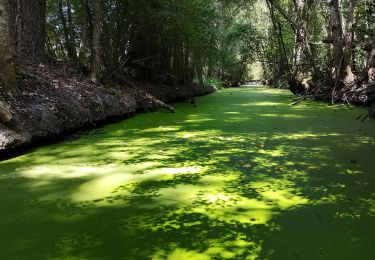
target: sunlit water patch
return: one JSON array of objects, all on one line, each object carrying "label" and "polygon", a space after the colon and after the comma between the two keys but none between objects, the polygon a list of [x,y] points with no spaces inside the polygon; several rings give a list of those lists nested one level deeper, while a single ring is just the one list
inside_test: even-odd
[{"label": "sunlit water patch", "polygon": [[75,141],[67,141],[36,149],[29,153],[0,163],[0,259],[319,259],[373,259],[375,240],[375,177],[374,173],[375,137],[375,123],[368,121],[362,123],[355,119],[363,111],[359,109],[347,109],[341,106],[329,107],[320,103],[306,102],[290,107],[290,94],[286,91],[262,88],[242,88],[222,91],[196,100],[197,108],[187,103],[175,104],[178,114],[170,114],[163,111],[138,115],[122,122],[103,127],[101,131],[92,131]]}]

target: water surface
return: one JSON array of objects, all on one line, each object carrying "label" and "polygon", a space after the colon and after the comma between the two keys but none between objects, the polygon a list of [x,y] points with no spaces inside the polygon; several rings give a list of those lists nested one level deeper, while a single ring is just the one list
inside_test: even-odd
[{"label": "water surface", "polygon": [[140,115],[89,133],[76,140],[65,141],[36,149],[25,155],[0,163],[0,259],[272,259],[373,259],[375,250],[375,122],[361,122],[354,119],[365,110],[340,107],[328,107],[322,103],[306,102],[290,107],[290,92],[261,88],[243,88],[227,90],[197,99],[197,108],[186,103],[176,104],[177,115],[162,111]]}]

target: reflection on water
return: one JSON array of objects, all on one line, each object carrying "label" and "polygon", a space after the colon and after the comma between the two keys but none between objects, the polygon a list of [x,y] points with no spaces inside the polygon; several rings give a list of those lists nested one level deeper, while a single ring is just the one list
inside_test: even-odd
[{"label": "reflection on water", "polygon": [[36,149],[28,154],[0,163],[0,259],[372,259],[375,241],[375,185],[374,167],[375,137],[375,122],[360,123],[354,119],[361,113],[358,109],[347,110],[340,107],[327,107],[323,104],[308,102],[291,107],[288,92],[262,88],[242,88],[227,90],[197,99],[196,109],[189,104],[176,104],[177,114],[159,112],[141,115],[103,128],[103,132],[93,131],[75,141],[63,142]]}]

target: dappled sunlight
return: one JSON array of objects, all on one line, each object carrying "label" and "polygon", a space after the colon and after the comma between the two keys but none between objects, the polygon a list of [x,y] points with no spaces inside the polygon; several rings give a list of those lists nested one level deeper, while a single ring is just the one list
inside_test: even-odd
[{"label": "dappled sunlight", "polygon": [[[140,115],[116,124],[105,126],[100,134],[91,131],[76,140],[63,142],[36,149],[28,154],[0,163],[0,202],[3,210],[0,216],[0,226],[7,241],[0,242],[2,248],[13,248],[0,254],[1,258],[7,259],[16,252],[34,252],[34,259],[42,259],[46,255],[51,259],[61,257],[91,259],[105,251],[119,260],[125,254],[128,258],[157,259],[292,259],[297,254],[303,259],[309,257],[309,247],[332,241],[341,248],[348,248],[354,241],[359,245],[350,252],[336,253],[336,259],[355,258],[357,253],[375,243],[375,235],[368,232],[375,229],[375,179],[373,173],[373,152],[375,148],[375,126],[373,122],[357,123],[354,116],[361,110],[349,111],[326,107],[319,103],[303,103],[295,107],[289,105],[289,94],[285,91],[259,88],[225,90],[216,94],[197,99],[195,108],[187,104],[176,104],[177,114],[159,112]],[[310,245],[300,242],[310,237],[316,238]]]},{"label": "dappled sunlight", "polygon": [[258,194],[260,194],[265,201],[269,202],[275,206],[280,209],[286,209],[294,207],[310,203],[308,199],[301,196],[301,191],[294,187],[292,187],[293,183],[288,181],[281,180],[275,179],[270,179],[266,182],[251,182],[250,187],[256,190]]},{"label": "dappled sunlight", "polygon": [[169,253],[163,252],[159,252],[152,257],[152,259],[158,260],[165,259],[171,260],[178,259],[192,259],[203,260],[207,260],[211,259],[208,255],[200,253],[194,251],[190,251],[178,248],[179,249],[174,249],[173,251]]},{"label": "dappled sunlight", "polygon": [[194,141],[204,140],[211,139],[220,134],[220,132],[219,131],[211,130],[209,131],[181,131],[175,134],[177,135],[175,136],[186,139],[191,139]]},{"label": "dappled sunlight", "polygon": [[258,116],[263,117],[270,117],[283,118],[290,119],[288,118],[292,118],[299,119],[297,118],[301,118],[305,117],[301,115],[289,114],[278,114],[274,113],[276,114],[258,114]]},{"label": "dappled sunlight", "polygon": [[[77,191],[70,195],[70,199],[77,202],[82,201],[101,200],[111,195],[114,190],[120,185],[125,185],[133,182],[138,181],[138,177],[130,174],[120,173],[118,174],[107,174],[103,177],[94,179],[84,183],[77,188]],[[122,195],[126,195],[130,193],[130,192],[126,190],[121,190]]]},{"label": "dappled sunlight", "polygon": [[272,207],[263,201],[255,199],[249,199],[245,197],[231,194],[217,194],[209,194],[201,200],[203,207],[194,207],[193,212],[196,212],[205,215],[211,219],[215,219],[221,221],[229,223],[254,224],[265,224],[271,219],[273,212]]},{"label": "dappled sunlight", "polygon": [[368,207],[368,214],[372,216],[375,216],[375,193],[373,193],[371,197],[372,198],[366,199],[364,200],[365,206],[367,203]]},{"label": "dappled sunlight", "polygon": [[278,102],[271,102],[263,101],[253,102],[253,101],[246,104],[242,104],[242,106],[264,106],[266,107],[271,106],[273,107],[278,106],[282,105],[280,106],[284,106],[287,104]]},{"label": "dappled sunlight", "polygon": [[136,164],[130,165],[122,165],[120,166],[114,163],[112,163],[97,167],[84,166],[78,165],[63,165],[59,164],[57,165],[41,166],[20,168],[16,169],[19,170],[19,176],[27,178],[36,179],[58,179],[87,178],[91,179],[99,176],[108,175],[112,173],[117,173],[121,172],[126,173],[135,173],[144,170],[153,166],[157,163],[147,162],[143,163]]},{"label": "dappled sunlight", "polygon": [[165,168],[155,169],[143,172],[145,173],[143,174],[152,175],[166,175],[185,174],[189,173],[191,174],[195,173],[196,174],[205,172],[203,171],[205,170],[201,167],[197,166],[192,166],[190,167],[172,168]]},{"label": "dappled sunlight", "polygon": [[194,119],[188,119],[184,120],[184,123],[196,123],[200,124],[202,122],[207,122],[214,121],[214,119],[211,119],[199,117],[195,117]]},{"label": "dappled sunlight", "polygon": [[277,203],[278,206],[282,209],[286,209],[300,205],[307,204],[308,200],[302,197],[298,196],[296,196],[287,191],[282,190],[278,190],[274,191],[275,190],[268,190],[270,191],[266,191],[259,193],[262,195],[264,199]]},{"label": "dappled sunlight", "polygon": [[247,255],[246,259],[256,259],[259,255],[261,247],[253,242],[243,241],[245,240],[240,239],[230,242],[222,243],[219,239],[213,239],[209,241],[211,247],[206,250],[202,252],[193,251],[180,248],[171,249],[171,251],[161,250],[156,253],[152,258],[157,260],[160,259],[167,259],[171,260],[178,259],[185,260],[192,259],[203,260],[215,258],[226,259],[231,259],[235,258],[239,255],[246,254],[250,247],[252,249],[252,253],[248,254]]},{"label": "dappled sunlight", "polygon": [[156,128],[152,128],[139,131],[139,134],[153,133],[164,132],[176,132],[180,129],[177,127],[170,127],[160,126]]},{"label": "dappled sunlight", "polygon": [[286,135],[281,135],[275,138],[282,139],[299,140],[308,138],[311,139],[317,139],[319,138],[331,136],[332,137],[338,137],[341,135],[337,133],[329,133],[319,134],[308,132],[300,132],[298,133],[293,133]]}]

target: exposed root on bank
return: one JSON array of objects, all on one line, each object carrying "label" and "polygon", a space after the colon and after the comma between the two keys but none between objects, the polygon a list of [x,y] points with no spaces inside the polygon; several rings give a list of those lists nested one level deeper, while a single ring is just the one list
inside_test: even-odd
[{"label": "exposed root on bank", "polygon": [[[288,81],[292,93],[297,96],[290,105],[296,105],[306,99],[312,99],[326,102],[331,104],[342,103],[350,105],[369,106],[375,101],[375,83],[364,82],[363,80],[357,80],[349,84],[345,84],[342,82],[336,82],[333,80],[328,79],[320,81],[314,81],[302,82],[296,79]],[[374,113],[370,112],[368,117],[372,118]]]}]

